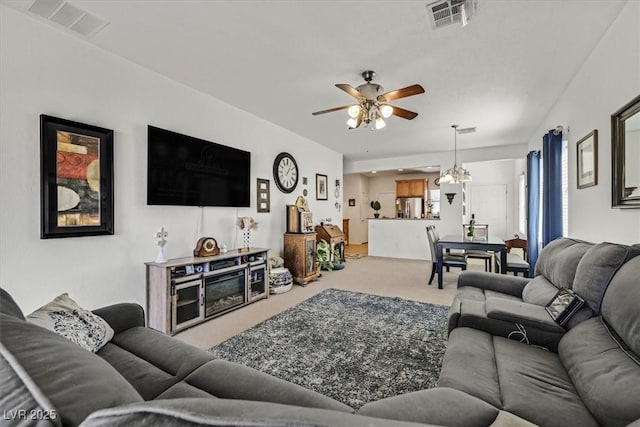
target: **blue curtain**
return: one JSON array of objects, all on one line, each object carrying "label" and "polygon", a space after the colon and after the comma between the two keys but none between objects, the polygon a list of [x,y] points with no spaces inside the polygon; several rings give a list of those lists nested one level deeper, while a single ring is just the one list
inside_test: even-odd
[{"label": "blue curtain", "polygon": [[562,132],[549,131],[543,138],[543,194],[542,217],[542,248],[550,242],[562,236],[562,167],[561,163],[562,159]]},{"label": "blue curtain", "polygon": [[527,156],[527,249],[528,261],[530,265],[529,276],[533,278],[534,269],[539,253],[539,247],[538,243],[539,239],[540,211],[540,161],[541,155],[540,151],[530,151]]}]

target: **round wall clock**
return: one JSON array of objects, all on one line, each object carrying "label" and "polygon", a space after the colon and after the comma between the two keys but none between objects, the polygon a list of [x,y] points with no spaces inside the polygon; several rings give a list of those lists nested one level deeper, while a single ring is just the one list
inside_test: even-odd
[{"label": "round wall clock", "polygon": [[439,177],[435,179],[434,184],[437,186],[441,185],[440,184],[440,179]]},{"label": "round wall clock", "polygon": [[291,193],[296,188],[298,181],[299,173],[297,164],[294,158],[290,153],[282,152],[276,156],[273,166],[273,173],[275,182],[280,191],[287,193]]}]

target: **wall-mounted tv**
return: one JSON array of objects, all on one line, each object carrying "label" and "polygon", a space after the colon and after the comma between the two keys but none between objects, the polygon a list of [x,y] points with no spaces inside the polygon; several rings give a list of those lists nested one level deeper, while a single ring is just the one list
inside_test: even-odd
[{"label": "wall-mounted tv", "polygon": [[251,156],[249,152],[148,125],[148,136],[147,205],[215,206],[222,207],[250,207],[250,174]]}]

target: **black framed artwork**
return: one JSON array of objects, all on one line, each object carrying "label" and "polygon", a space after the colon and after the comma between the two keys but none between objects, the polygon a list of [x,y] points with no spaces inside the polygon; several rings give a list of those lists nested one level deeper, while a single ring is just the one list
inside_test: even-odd
[{"label": "black framed artwork", "polygon": [[316,200],[328,200],[328,191],[327,187],[328,183],[327,175],[320,174],[316,174]]},{"label": "black framed artwork", "polygon": [[112,130],[46,115],[40,115],[41,182],[41,239],[105,235],[114,235],[113,134]]}]

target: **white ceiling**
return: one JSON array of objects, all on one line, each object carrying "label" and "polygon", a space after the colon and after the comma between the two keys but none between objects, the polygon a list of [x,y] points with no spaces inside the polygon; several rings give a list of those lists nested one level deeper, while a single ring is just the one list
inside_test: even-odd
[{"label": "white ceiling", "polygon": [[[479,129],[473,134],[459,135],[458,149],[526,143],[623,7],[625,0],[478,0],[476,15],[465,28],[456,24],[436,30],[431,29],[424,1],[322,1],[306,0],[284,1],[128,0],[76,0],[69,2],[110,23],[89,42],[344,154],[346,161],[364,160],[452,150],[452,124]],[[420,115],[412,122],[393,116],[382,131],[347,130],[345,110],[314,117],[311,112],[352,103],[351,97],[333,85],[337,83],[362,84],[361,72],[369,68],[377,72],[376,80],[387,91],[419,83],[427,93],[393,102]],[[2,0],[6,4],[23,9],[33,1]]]}]

